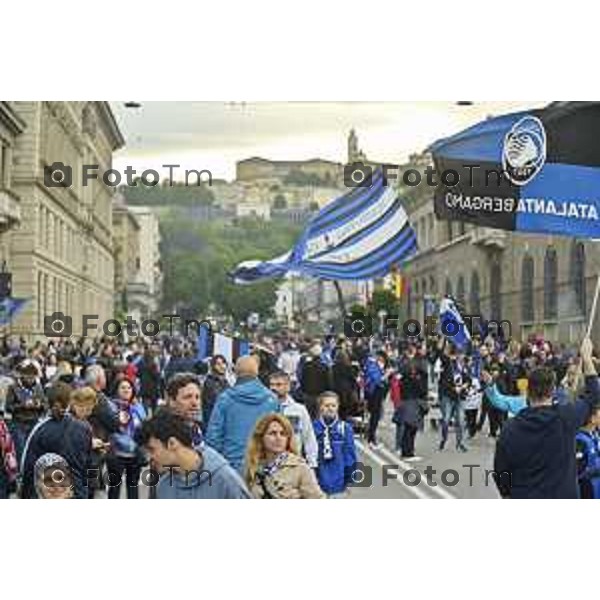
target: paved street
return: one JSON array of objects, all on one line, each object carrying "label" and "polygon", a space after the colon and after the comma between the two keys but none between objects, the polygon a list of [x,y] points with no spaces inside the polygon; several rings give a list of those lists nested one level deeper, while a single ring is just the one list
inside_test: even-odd
[{"label": "paved street", "polygon": [[[393,452],[395,427],[391,420],[391,410],[388,406],[379,428],[379,441],[384,444],[381,449],[373,450],[362,440],[357,440],[357,446],[360,451],[361,460],[372,469],[372,486],[365,488],[354,488],[351,493],[352,498],[450,499],[459,498],[499,498],[492,476],[486,486],[486,470],[492,470],[495,440],[481,434],[468,443],[469,453],[460,453],[456,451],[454,434],[451,429],[447,450],[438,452],[439,434],[431,429],[428,421],[424,432],[419,432],[416,441],[416,452],[423,460],[416,462],[406,462]],[[421,474],[421,482],[414,486],[417,476],[415,470]],[[429,481],[438,485],[428,485],[428,477],[425,472],[427,468],[429,473]],[[447,485],[442,484],[443,478]]]}]

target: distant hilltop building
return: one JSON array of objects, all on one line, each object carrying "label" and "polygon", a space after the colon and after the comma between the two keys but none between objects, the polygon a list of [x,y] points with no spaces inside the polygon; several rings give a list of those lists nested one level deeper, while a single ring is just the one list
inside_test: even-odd
[{"label": "distant hilltop building", "polygon": [[268,179],[275,179],[291,183],[306,184],[312,181],[316,184],[333,185],[341,179],[343,168],[342,164],[317,158],[304,161],[273,161],[258,157],[254,157],[237,162],[236,167],[236,181],[247,182]]}]

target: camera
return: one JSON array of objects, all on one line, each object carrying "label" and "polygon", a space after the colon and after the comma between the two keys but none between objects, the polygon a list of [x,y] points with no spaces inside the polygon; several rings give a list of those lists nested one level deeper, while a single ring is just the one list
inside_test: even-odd
[{"label": "camera", "polygon": [[366,465],[361,462],[357,462],[354,466],[348,469],[346,480],[348,483],[348,487],[353,487],[366,488],[372,486],[372,469],[370,466]]},{"label": "camera", "polygon": [[344,168],[344,182],[345,186],[350,188],[365,187],[370,187],[372,184],[372,177],[373,171],[371,167],[361,162],[357,162],[346,165]]},{"label": "camera", "polygon": [[366,337],[370,337],[372,335],[373,325],[371,317],[363,315],[352,314],[346,316],[344,319],[344,335],[349,338]]},{"label": "camera", "polygon": [[61,312],[56,312],[44,317],[44,334],[48,337],[69,337],[72,333],[72,317],[67,316]]},{"label": "camera", "polygon": [[69,166],[61,162],[55,162],[50,165],[44,167],[44,183],[46,187],[70,187],[72,184],[72,168]]}]

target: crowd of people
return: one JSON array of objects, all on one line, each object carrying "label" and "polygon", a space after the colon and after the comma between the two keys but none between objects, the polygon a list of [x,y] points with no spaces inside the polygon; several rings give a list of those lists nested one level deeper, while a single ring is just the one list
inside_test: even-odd
[{"label": "crowd of people", "polygon": [[114,338],[46,341],[28,347],[24,340],[3,339],[0,350],[0,498],[140,498],[347,498],[357,463],[356,435],[363,435],[373,451],[381,448],[379,425],[388,413],[395,428],[394,449],[403,461],[418,461],[416,440],[428,420],[439,433],[436,451],[447,451],[452,431],[457,452],[469,452],[470,440],[484,434],[497,439],[494,463],[496,485],[502,497],[600,498],[600,401],[595,356],[588,338],[579,349],[556,346],[538,336],[521,343],[495,336],[475,337],[463,349],[438,334],[425,339],[348,338],[332,335],[316,339],[286,333],[254,343],[252,354],[238,358],[233,365],[220,354],[199,361],[193,340],[181,338],[135,339],[125,343]]}]

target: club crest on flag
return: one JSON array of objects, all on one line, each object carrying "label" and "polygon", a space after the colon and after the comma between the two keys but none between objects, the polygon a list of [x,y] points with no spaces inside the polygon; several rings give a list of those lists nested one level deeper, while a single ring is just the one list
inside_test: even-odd
[{"label": "club crest on flag", "polygon": [[503,169],[506,175],[513,184],[520,186],[527,184],[540,172],[546,161],[546,133],[543,123],[535,116],[526,116],[514,124],[505,137],[502,156]]}]

